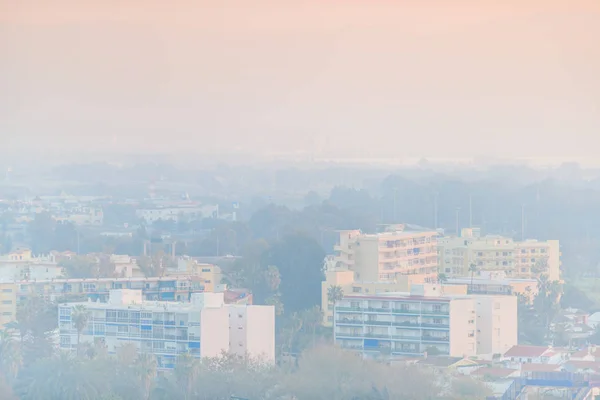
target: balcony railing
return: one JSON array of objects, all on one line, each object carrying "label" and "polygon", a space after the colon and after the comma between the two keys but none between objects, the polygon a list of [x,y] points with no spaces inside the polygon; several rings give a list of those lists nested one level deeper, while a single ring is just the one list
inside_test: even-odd
[{"label": "balcony railing", "polygon": [[362,312],[363,310],[362,308],[358,307],[335,307],[336,311],[343,312]]},{"label": "balcony railing", "polygon": [[419,342],[421,339],[421,337],[420,336],[408,335],[393,335],[392,338],[398,340],[406,340]]},{"label": "balcony railing", "polygon": [[427,342],[444,342],[448,343],[450,339],[446,336],[444,337],[440,337],[425,335],[422,336],[422,341]]},{"label": "balcony railing", "polygon": [[398,314],[421,314],[421,310],[415,309],[408,309],[396,308],[392,310],[393,313]]},{"label": "balcony railing", "polygon": [[421,311],[422,314],[433,315],[449,315],[449,310],[443,309],[438,310],[430,309],[432,310],[426,309],[425,309]]}]

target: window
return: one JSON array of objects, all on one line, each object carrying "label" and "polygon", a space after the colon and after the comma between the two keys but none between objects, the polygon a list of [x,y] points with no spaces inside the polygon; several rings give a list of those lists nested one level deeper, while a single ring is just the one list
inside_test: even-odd
[{"label": "window", "polygon": [[211,269],[209,268],[204,268],[203,267],[202,272],[208,272],[206,273],[211,272]]},{"label": "window", "polygon": [[3,312],[2,315],[5,316],[11,316],[12,314],[12,312]]},{"label": "window", "polygon": [[361,288],[359,287],[353,287],[353,293],[359,293],[361,292]]},{"label": "window", "polygon": [[327,319],[328,322],[333,322],[333,316],[328,316]]},{"label": "window", "polygon": [[128,326],[124,325],[120,325],[116,328],[118,328],[117,332],[120,333],[128,333]]},{"label": "window", "polygon": [[9,289],[2,289],[2,292],[5,293],[12,293],[12,289],[8,288]]},{"label": "window", "polygon": [[495,309],[497,310],[501,308],[501,304],[497,302],[495,303],[494,304],[494,309]]},{"label": "window", "polygon": [[4,300],[3,299],[2,304],[9,305],[13,303],[12,300]]}]

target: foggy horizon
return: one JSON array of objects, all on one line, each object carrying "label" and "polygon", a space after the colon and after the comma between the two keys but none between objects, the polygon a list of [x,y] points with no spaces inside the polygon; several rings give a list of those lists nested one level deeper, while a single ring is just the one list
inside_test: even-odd
[{"label": "foggy horizon", "polygon": [[0,50],[5,60],[0,64],[0,141],[3,153],[56,154],[227,154],[244,153],[264,157],[275,154],[305,153],[324,158],[434,158],[453,159],[478,157],[574,159],[590,159],[600,141],[600,49],[596,43],[600,33],[600,6],[593,1],[553,2],[458,2],[450,6],[438,1],[430,8],[413,1],[369,3],[363,1],[318,3],[273,2],[263,1],[244,6],[228,2],[177,3],[177,7],[166,7],[158,2],[130,3],[89,1],[84,5],[67,2],[15,1],[0,2]]}]

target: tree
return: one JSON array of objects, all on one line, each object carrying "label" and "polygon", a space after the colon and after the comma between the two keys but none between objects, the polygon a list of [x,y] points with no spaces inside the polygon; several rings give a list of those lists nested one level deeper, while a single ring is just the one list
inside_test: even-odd
[{"label": "tree", "polygon": [[183,354],[178,357],[174,372],[178,386],[184,389],[184,394],[183,398],[186,400],[193,398],[193,386],[197,379],[201,369],[201,365],[200,360],[188,354]]},{"label": "tree", "polygon": [[92,366],[80,359],[76,359],[67,353],[62,353],[57,356],[38,360],[26,368],[20,376],[15,389],[21,400],[92,400],[97,399],[99,395],[107,390],[100,374],[90,368]]},{"label": "tree", "polygon": [[319,306],[315,306],[311,308],[303,311],[300,316],[302,320],[302,327],[308,330],[312,337],[312,346],[314,347],[316,343],[316,331],[318,327],[322,324],[323,318],[323,314]]},{"label": "tree", "polygon": [[134,363],[134,368],[135,372],[141,383],[143,390],[143,399],[146,400],[149,398],[152,381],[156,374],[157,364],[156,359],[154,355],[145,353],[139,354]]},{"label": "tree", "polygon": [[300,234],[288,235],[288,236],[268,250],[264,256],[262,265],[267,266],[275,265],[278,269],[281,277],[280,293],[282,301],[285,306],[286,311],[291,313],[303,310],[319,304],[321,295],[321,283],[324,279],[322,268],[325,254],[316,241],[308,236]]},{"label": "tree", "polygon": [[470,290],[473,290],[473,286],[474,276],[475,272],[477,272],[477,267],[475,263],[471,263],[469,266],[470,278]]},{"label": "tree", "polygon": [[94,257],[90,256],[73,256],[73,257],[66,259],[60,261],[59,265],[63,267],[66,273],[69,278],[87,278],[98,277],[97,267],[98,263]]},{"label": "tree", "polygon": [[11,334],[7,330],[2,330],[0,333],[0,373],[6,382],[12,383],[16,377],[22,363],[20,351]]},{"label": "tree", "polygon": [[474,380],[468,377],[456,377],[452,380],[451,389],[453,398],[457,400],[474,400],[485,399],[493,393],[485,383]]},{"label": "tree", "polygon": [[342,300],[344,295],[342,287],[337,285],[333,285],[328,288],[328,292],[327,295],[329,304],[333,306],[339,301]]},{"label": "tree", "polygon": [[86,327],[87,327],[90,316],[90,314],[86,307],[82,305],[77,305],[73,307],[71,316],[73,325],[77,331],[77,354],[79,357],[80,353],[81,345],[80,340],[81,334]]}]

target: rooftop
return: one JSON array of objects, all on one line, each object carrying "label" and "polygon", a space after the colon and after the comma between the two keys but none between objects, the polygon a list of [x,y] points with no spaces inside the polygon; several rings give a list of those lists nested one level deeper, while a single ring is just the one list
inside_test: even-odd
[{"label": "rooftop", "polygon": [[549,347],[541,346],[535,346],[517,345],[510,348],[504,355],[504,357],[540,357],[549,351],[550,349]]}]

